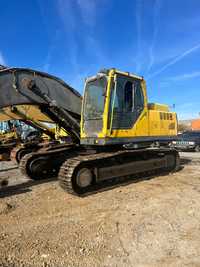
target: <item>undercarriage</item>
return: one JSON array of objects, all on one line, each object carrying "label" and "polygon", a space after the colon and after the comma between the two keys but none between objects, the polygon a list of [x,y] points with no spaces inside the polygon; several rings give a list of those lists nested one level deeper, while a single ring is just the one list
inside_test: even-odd
[{"label": "undercarriage", "polygon": [[141,177],[158,174],[166,172],[176,171],[179,167],[179,155],[176,150],[168,148],[150,148],[133,150],[131,149],[126,149],[118,150],[109,148],[107,150],[102,151],[87,149],[83,147],[74,145],[70,145],[48,150],[41,150],[35,153],[31,153],[23,157],[20,163],[20,168],[23,174],[34,180],[38,180],[53,177],[58,177],[60,185],[63,189],[69,193],[77,195],[82,195],[95,190],[99,187],[106,186],[107,183],[114,182],[114,183],[137,177]]},{"label": "undercarriage", "polygon": [[75,145],[68,144],[64,144],[62,145],[58,145],[40,149],[39,151],[33,152],[26,155],[22,158],[19,164],[19,167],[22,173],[29,178],[33,179],[34,180],[39,180],[53,177],[57,176],[59,171],[60,167],[64,161],[74,153],[75,149]]},{"label": "undercarriage", "polygon": [[93,155],[82,155],[72,158],[71,158],[64,162],[60,170],[58,178],[61,187],[69,193],[77,195],[82,195],[98,189],[103,186],[103,187],[110,183],[122,182],[129,179],[159,174],[165,172],[177,171],[179,167],[179,155],[177,151],[163,148],[164,149],[152,149],[130,150],[120,151],[112,153],[101,153]]}]

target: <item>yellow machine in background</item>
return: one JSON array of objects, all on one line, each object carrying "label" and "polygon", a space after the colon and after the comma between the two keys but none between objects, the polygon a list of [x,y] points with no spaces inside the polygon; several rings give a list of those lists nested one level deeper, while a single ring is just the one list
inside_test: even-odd
[{"label": "yellow machine in background", "polygon": [[[23,115],[21,118],[24,121],[18,120],[14,120],[11,118],[7,121],[0,122],[0,160],[9,160],[10,158],[18,163],[19,163],[21,159],[24,155],[40,149],[44,147],[47,149],[48,146],[53,146],[54,144],[58,144],[64,142],[67,138],[67,134],[64,129],[60,128],[59,126],[54,123],[45,122],[41,122],[33,119],[33,117]],[[19,115],[19,109],[18,111],[18,117]]]},{"label": "yellow machine in background", "polygon": [[14,147],[16,146],[19,140],[19,137],[14,124],[12,121],[7,121],[5,122],[0,122],[0,159],[1,161],[10,159],[10,153],[13,148]]},{"label": "yellow machine in background", "polygon": [[[69,141],[69,137],[64,129],[60,127],[54,123],[44,122],[40,122],[32,119],[32,126],[39,127],[38,131],[42,132],[40,134],[40,138],[36,139],[35,137],[31,140],[25,142],[24,143],[25,139],[20,141],[24,141],[18,144],[18,146],[11,151],[11,159],[15,161],[19,164],[23,157],[28,154],[32,152],[36,152],[42,149],[50,150],[52,148],[56,146],[58,146],[64,142]],[[25,122],[28,123],[28,121]],[[30,116],[29,119],[30,121]]]},{"label": "yellow machine in background", "polygon": [[18,137],[16,132],[14,131],[10,132],[5,132],[7,133],[3,132],[4,133],[0,132],[0,142],[5,144],[6,143],[11,141],[12,140],[16,140]]},{"label": "yellow machine in background", "polygon": [[16,107],[8,107],[3,110],[3,112],[0,112],[0,121],[17,120],[26,122],[28,124],[30,123],[32,126],[42,130],[42,139],[47,140],[55,139],[57,140],[61,140],[65,139],[68,135],[64,128],[55,123],[47,116],[42,113],[37,105],[36,106],[30,105],[19,105]]},{"label": "yellow machine in background", "polygon": [[5,143],[10,140],[17,139],[18,137],[15,126],[11,121],[3,121],[5,122],[0,122],[0,141],[4,143]]}]

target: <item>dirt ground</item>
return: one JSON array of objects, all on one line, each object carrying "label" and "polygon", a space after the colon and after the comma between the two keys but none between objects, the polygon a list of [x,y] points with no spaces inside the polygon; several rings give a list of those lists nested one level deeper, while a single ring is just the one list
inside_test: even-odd
[{"label": "dirt ground", "polygon": [[121,185],[117,187],[81,198],[69,195],[60,188],[56,180],[50,180],[38,183],[30,181],[21,176],[15,165],[11,162],[0,162],[0,178],[9,178],[9,185],[0,189],[0,266],[53,266],[64,267],[128,266],[200,266],[200,153],[181,153],[184,164],[179,172]]}]

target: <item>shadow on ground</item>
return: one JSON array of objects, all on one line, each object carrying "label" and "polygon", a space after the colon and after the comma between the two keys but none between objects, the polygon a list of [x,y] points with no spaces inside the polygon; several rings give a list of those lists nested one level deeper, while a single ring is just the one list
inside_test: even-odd
[{"label": "shadow on ground", "polygon": [[0,198],[8,197],[10,196],[17,195],[25,193],[32,191],[32,187],[42,184],[52,182],[56,180],[55,176],[54,178],[47,179],[36,181],[31,180],[27,180],[27,181],[20,184],[8,186],[4,187],[0,189]]},{"label": "shadow on ground", "polygon": [[16,167],[4,168],[6,169],[0,169],[0,173],[3,172],[12,170],[17,169],[18,169],[18,166],[14,166]]},{"label": "shadow on ground", "polygon": [[[114,180],[103,181],[97,185],[92,186],[92,189],[87,192],[82,194],[81,197],[86,197],[89,195],[91,195],[114,189],[115,188],[123,186],[126,186],[130,184],[153,179],[159,176],[164,176],[169,174],[171,172],[162,172],[164,173],[157,172],[159,173],[149,174],[142,174],[134,176],[125,177],[113,179]],[[21,194],[26,193],[31,191],[33,186],[35,186],[46,183],[52,182],[56,180],[56,177],[53,178],[36,181],[29,180],[27,181],[17,185],[7,186],[0,189],[0,198],[9,197],[9,196]],[[177,171],[181,171],[184,167],[184,165],[191,164],[192,160],[186,158],[182,158],[181,161],[181,165],[179,170]],[[13,168],[7,169],[10,170],[15,169]]]},{"label": "shadow on ground", "polygon": [[[168,172],[164,171],[166,172],[157,172],[153,174],[143,174],[133,176],[118,178],[112,180],[104,181],[93,187],[92,186],[92,190],[81,195],[83,198],[88,196],[91,195],[103,192],[104,191],[108,191],[118,187],[126,186],[130,184],[146,181],[154,179],[159,176],[164,176],[168,175],[174,172]],[[181,164],[180,168],[175,172],[178,172],[184,169],[184,166]]]},{"label": "shadow on ground", "polygon": [[191,163],[193,161],[191,159],[185,158],[181,158],[180,162],[182,166],[183,165],[186,165]]}]

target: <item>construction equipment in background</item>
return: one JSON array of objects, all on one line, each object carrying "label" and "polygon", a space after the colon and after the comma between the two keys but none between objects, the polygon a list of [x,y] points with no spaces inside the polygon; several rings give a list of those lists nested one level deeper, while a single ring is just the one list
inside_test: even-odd
[{"label": "construction equipment in background", "polygon": [[6,121],[0,122],[0,150],[1,160],[9,160],[11,155],[13,154],[14,149],[20,149],[17,147],[23,143],[23,147],[30,147],[35,145],[33,144],[37,144],[44,141],[44,140],[48,140],[54,136],[55,136],[55,133],[51,132],[47,128],[44,130],[36,126],[33,122],[27,121],[26,122],[18,120],[10,120]]},{"label": "construction equipment in background", "polygon": [[12,114],[11,106],[23,109],[35,119],[40,120],[45,118],[59,125],[71,136],[73,143],[62,148],[56,148],[49,151],[40,151],[24,156],[20,163],[21,172],[33,179],[43,179],[59,173],[58,177],[62,188],[70,193],[80,195],[97,188],[100,184],[125,177],[144,175],[165,171],[172,171],[177,169],[179,164],[179,156],[177,151],[167,146],[177,133],[177,120],[175,112],[170,112],[167,106],[156,104],[149,104],[147,100],[146,85],[143,78],[126,72],[121,72],[114,69],[100,71],[96,76],[87,79],[85,85],[85,91],[82,104],[82,114],[80,110],[82,97],[74,90],[56,77],[43,73],[26,69],[12,68],[8,70],[0,71],[0,96],[5,88],[8,88],[6,98],[0,99],[0,106],[3,114]]},{"label": "construction equipment in background", "polygon": [[42,148],[49,149],[53,146],[67,141],[70,142],[70,138],[64,130],[58,126],[52,123],[42,123],[26,117],[22,117],[23,120],[12,120],[0,122],[0,156],[1,160],[7,160],[11,159],[19,163],[21,159],[24,155],[34,151],[36,151]]},{"label": "construction equipment in background", "polygon": [[[55,138],[55,133],[53,129],[47,127],[47,126],[28,120],[24,121],[23,120],[24,126],[20,130],[19,138],[17,146],[14,147],[11,152],[11,159],[19,164],[20,161],[23,156],[34,151],[38,150],[42,147],[46,146],[51,143],[54,142]],[[33,130],[28,130],[29,128]]]},{"label": "construction equipment in background", "polygon": [[14,125],[11,121],[6,121],[8,122],[1,122],[0,125],[0,160],[9,160],[10,156],[10,153],[13,147],[15,147],[17,143],[18,137],[15,126]]},{"label": "construction equipment in background", "polygon": [[24,130],[22,131],[20,144],[15,147],[11,152],[11,159],[15,161],[15,162],[19,164],[21,159],[27,154],[32,153],[30,152],[35,152],[41,149],[49,150],[55,147],[56,146],[62,147],[63,146],[63,142],[67,142],[70,143],[71,139],[64,129],[59,127],[53,123],[47,123],[43,122],[43,123],[33,120],[34,119],[31,120],[24,117],[24,121],[26,125],[28,125],[37,130],[36,133],[38,133],[40,138],[36,138],[34,131],[29,133],[28,136],[26,131]]}]

